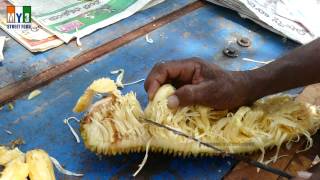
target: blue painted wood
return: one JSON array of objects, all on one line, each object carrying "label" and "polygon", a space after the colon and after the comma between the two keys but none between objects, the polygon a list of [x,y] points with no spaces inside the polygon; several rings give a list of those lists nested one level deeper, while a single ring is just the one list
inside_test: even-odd
[{"label": "blue painted wood", "polygon": [[[138,13],[122,21],[97,31],[89,36],[82,38],[81,41],[83,45],[81,48],[77,47],[75,41],[73,41],[67,45],[65,44],[59,47],[43,53],[31,53],[18,43],[16,41],[12,40],[7,43],[5,53],[4,51],[5,60],[0,68],[0,88],[17,81],[26,78],[31,77],[55,65],[63,62],[70,58],[88,50],[99,46],[105,43],[117,38],[158,18],[168,14],[196,0],[168,0],[159,5]],[[5,34],[0,28],[0,36]]]},{"label": "blue painted wood", "polygon": [[[64,118],[72,116],[81,117],[81,114],[73,114],[72,109],[78,98],[93,80],[107,76],[116,78],[108,72],[123,67],[126,71],[124,82],[129,82],[146,77],[153,65],[161,60],[179,59],[197,56],[230,70],[245,70],[255,67],[257,64],[239,60],[244,57],[260,60],[274,59],[295,47],[293,42],[283,42],[281,37],[263,29],[249,21],[241,18],[234,12],[212,5],[195,11],[151,33],[150,37],[154,40],[153,44],[146,43],[144,36],[98,59],[92,63],[79,68],[41,89],[43,93],[39,96],[32,100],[28,100],[24,97],[17,100],[13,111],[9,112],[7,108],[0,111],[0,144],[5,144],[18,137],[23,137],[27,143],[20,148],[24,151],[35,148],[45,149],[51,155],[56,158],[69,170],[86,173],[84,179],[128,179],[133,172],[138,168],[138,164],[142,161],[144,154],[137,154],[112,157],[98,157],[84,148],[83,144],[77,144],[68,128],[63,122]],[[148,161],[138,178],[163,179],[220,179],[228,172],[235,161],[218,157],[206,158],[192,158],[184,159],[150,153]],[[252,46],[248,48],[240,48],[240,57],[233,59],[227,58],[222,55],[222,49],[229,44],[233,44],[236,37],[245,36],[252,40]],[[147,102],[147,98],[143,88],[143,84],[137,84],[123,88],[123,93],[133,90],[144,107]],[[9,135],[2,131],[1,128],[10,129],[15,135]],[[60,174],[56,173],[59,179],[66,178]],[[74,127],[79,128],[76,124],[72,123]],[[84,68],[90,71],[88,73]]]}]

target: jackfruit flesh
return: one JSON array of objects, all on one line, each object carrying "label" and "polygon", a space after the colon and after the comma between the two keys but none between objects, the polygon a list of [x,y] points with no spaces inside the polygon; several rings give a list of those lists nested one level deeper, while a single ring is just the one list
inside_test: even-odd
[{"label": "jackfruit flesh", "polygon": [[1,163],[0,165],[4,166],[4,170],[0,174],[0,180],[24,180],[28,179],[33,180],[55,180],[55,176],[53,166],[50,157],[44,150],[38,149],[33,150],[29,151],[25,154],[18,149],[19,148],[11,149],[0,145],[0,159]]},{"label": "jackfruit flesh", "polygon": [[27,152],[26,155],[26,163],[28,164],[29,168],[29,176],[30,180],[55,180],[55,176],[53,166],[49,156],[45,151],[38,149],[34,150],[32,150]]},{"label": "jackfruit flesh", "polygon": [[149,134],[139,119],[143,117],[143,112],[138,101],[137,100],[135,94],[131,93],[124,96],[112,97],[106,98],[94,104],[90,111],[81,123],[81,135],[87,148],[99,154],[115,154],[124,152],[139,151],[144,147],[146,141],[150,138]]},{"label": "jackfruit flesh", "polygon": [[102,78],[93,82],[87,89],[84,93],[79,99],[76,105],[73,110],[73,111],[78,113],[81,112],[86,111],[84,110],[88,109],[92,102],[93,98],[96,93],[108,93],[112,92],[117,91],[117,87],[115,83],[111,80],[107,78]]},{"label": "jackfruit flesh", "polygon": [[283,95],[268,97],[257,101],[250,107],[244,106],[239,108],[236,112],[222,111],[217,111],[209,107],[198,106],[198,105],[185,107],[174,110],[170,110],[167,106],[167,99],[175,90],[173,86],[168,84],[161,87],[156,94],[154,99],[148,105],[144,112],[142,110],[133,92],[122,95],[116,93],[94,104],[82,121],[81,126],[81,134],[88,149],[98,154],[113,155],[144,150],[149,139],[152,138],[150,146],[151,151],[184,156],[195,155],[218,155],[221,153],[200,145],[196,142],[174,134],[168,130],[147,124],[143,123],[143,118],[145,118],[170,127],[194,137],[204,142],[209,143],[229,153],[248,153],[259,150],[262,152],[261,159],[263,159],[264,153],[266,148],[275,146],[279,149],[281,145],[287,141],[292,141],[301,136],[306,136],[309,142],[306,148],[312,147],[312,139],[309,137],[318,130],[320,123],[320,115],[319,108],[317,107],[295,101],[293,97]]},{"label": "jackfruit flesh", "polygon": [[6,165],[4,170],[1,173],[0,180],[23,180],[27,179],[29,172],[29,166],[24,161],[24,156],[23,158],[19,157],[21,158],[17,158],[11,161]]},{"label": "jackfruit flesh", "polygon": [[0,146],[0,165],[4,166],[5,165],[11,161],[15,159],[24,157],[24,155],[18,148],[12,149],[13,150],[6,148],[8,147]]}]

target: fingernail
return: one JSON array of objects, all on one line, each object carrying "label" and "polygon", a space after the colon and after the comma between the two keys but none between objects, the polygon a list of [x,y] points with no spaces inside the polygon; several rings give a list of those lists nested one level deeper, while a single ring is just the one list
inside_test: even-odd
[{"label": "fingernail", "polygon": [[169,96],[168,99],[168,108],[173,109],[175,109],[179,107],[179,100],[177,96],[175,95],[171,95],[173,96]]}]

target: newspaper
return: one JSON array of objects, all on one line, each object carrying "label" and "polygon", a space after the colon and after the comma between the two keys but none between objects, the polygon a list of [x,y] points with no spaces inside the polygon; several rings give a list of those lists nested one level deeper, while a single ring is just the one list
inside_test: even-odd
[{"label": "newspaper", "polygon": [[296,0],[207,0],[218,5],[237,11],[241,17],[250,19],[260,25],[276,33],[300,43],[305,44],[319,37],[320,37],[320,23],[312,22],[320,16],[320,0],[310,0],[306,1]]},{"label": "newspaper", "polygon": [[9,0],[16,6],[29,5],[32,7],[32,19],[38,23],[49,31],[57,36],[62,40],[67,43],[74,38],[80,38],[93,32],[99,29],[119,21],[130,16],[146,7],[153,0],[89,0],[52,0],[48,1],[40,0]]},{"label": "newspaper", "polygon": [[24,30],[16,29],[7,29],[7,25],[6,24],[7,20],[6,7],[12,5],[8,1],[0,0],[0,28],[2,29],[31,52],[41,52],[58,46],[64,43],[63,42],[62,40],[61,40],[56,36],[43,29],[41,26],[34,22],[32,24],[32,28],[30,29],[22,29]]},{"label": "newspaper", "polygon": [[145,6],[142,10],[145,10],[157,5],[165,1],[166,0],[153,0]]}]

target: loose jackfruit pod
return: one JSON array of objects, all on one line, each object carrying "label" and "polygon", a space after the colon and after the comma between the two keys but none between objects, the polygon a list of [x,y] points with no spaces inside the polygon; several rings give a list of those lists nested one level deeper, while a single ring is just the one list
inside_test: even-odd
[{"label": "loose jackfruit pod", "polygon": [[26,154],[26,163],[28,164],[29,168],[29,176],[30,180],[55,180],[55,176],[53,166],[49,156],[45,151],[38,149],[30,151],[29,150]]},{"label": "loose jackfruit pod", "polygon": [[98,154],[104,154],[106,155],[126,153],[134,151],[140,151],[145,146],[146,142],[150,137],[145,129],[139,119],[143,116],[143,112],[138,101],[134,93],[130,93],[124,96],[116,96],[108,97],[95,103],[83,120],[82,120],[80,129],[81,135],[87,148]]},{"label": "loose jackfruit pod", "polygon": [[[88,108],[91,104],[94,96],[96,93],[108,93],[116,91],[117,91],[117,87],[113,81],[107,78],[103,78],[96,80],[89,86],[85,92],[79,99],[76,105],[73,110],[75,112],[82,112],[88,109]],[[116,93],[118,92],[114,92]]]},{"label": "loose jackfruit pod", "polygon": [[27,179],[29,172],[29,166],[25,163],[24,162],[24,156],[20,157],[19,157],[9,162],[5,167],[5,168],[1,174],[0,180],[23,180]]},{"label": "loose jackfruit pod", "polygon": [[6,147],[2,146],[0,146],[0,165],[5,165],[11,161],[18,158],[24,158],[24,154],[17,148],[11,150]]}]

